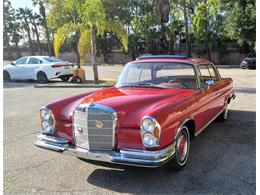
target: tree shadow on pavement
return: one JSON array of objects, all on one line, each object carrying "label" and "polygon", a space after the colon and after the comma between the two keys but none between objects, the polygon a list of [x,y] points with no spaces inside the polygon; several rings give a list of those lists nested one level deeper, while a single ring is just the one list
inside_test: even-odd
[{"label": "tree shadow on pavement", "polygon": [[95,186],[115,192],[124,193],[159,194],[166,193],[184,193],[188,194],[201,193],[255,193],[255,144],[256,126],[255,128],[256,119],[255,112],[251,111],[231,110],[228,121],[222,122],[214,122],[210,125],[197,137],[191,143],[190,156],[187,165],[182,171],[176,172],[169,171],[166,167],[156,168],[145,168],[114,165],[103,163],[92,163],[98,165],[109,167],[109,168],[98,167],[87,179],[87,182]]}]

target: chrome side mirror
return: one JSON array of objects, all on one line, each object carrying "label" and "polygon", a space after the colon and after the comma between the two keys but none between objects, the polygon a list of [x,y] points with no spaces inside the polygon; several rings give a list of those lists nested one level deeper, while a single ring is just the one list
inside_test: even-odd
[{"label": "chrome side mirror", "polygon": [[209,89],[211,85],[215,84],[214,83],[214,80],[207,80],[205,81],[206,87],[206,89]]},{"label": "chrome side mirror", "polygon": [[14,61],[10,64],[12,65],[16,65],[16,61]]}]

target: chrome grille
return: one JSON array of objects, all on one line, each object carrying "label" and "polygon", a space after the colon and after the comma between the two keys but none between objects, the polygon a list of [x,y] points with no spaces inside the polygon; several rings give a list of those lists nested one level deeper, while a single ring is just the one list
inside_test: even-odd
[{"label": "chrome grille", "polygon": [[114,135],[116,124],[116,112],[111,108],[103,105],[97,104],[92,105],[84,104],[77,107],[74,112],[73,121],[73,127],[74,135],[77,147],[79,147],[90,150],[112,150],[114,146]]}]

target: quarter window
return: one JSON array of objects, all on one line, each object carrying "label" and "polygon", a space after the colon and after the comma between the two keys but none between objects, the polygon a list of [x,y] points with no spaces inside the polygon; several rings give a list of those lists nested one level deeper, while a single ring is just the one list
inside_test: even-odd
[{"label": "quarter window", "polygon": [[218,75],[217,75],[215,70],[211,64],[208,64],[204,65],[199,65],[198,67],[200,75],[200,78],[203,83],[205,83],[205,81],[209,80],[213,80],[215,82],[219,80]]}]

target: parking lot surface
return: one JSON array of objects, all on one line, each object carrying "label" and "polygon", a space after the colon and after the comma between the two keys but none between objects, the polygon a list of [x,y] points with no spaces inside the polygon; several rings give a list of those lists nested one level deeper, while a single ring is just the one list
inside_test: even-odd
[{"label": "parking lot surface", "polygon": [[[236,68],[219,69],[222,77],[232,77],[237,98],[232,106],[228,120],[222,123],[214,122],[209,126],[197,137],[191,143],[190,157],[187,166],[181,172],[170,172],[165,167],[155,169],[121,166],[90,164],[73,157],[38,148],[32,144],[40,132],[39,117],[39,109],[44,105],[56,99],[95,89],[73,88],[33,88],[34,83],[14,82],[4,84],[4,184],[4,193],[9,194],[42,192],[44,194],[74,193],[79,194],[112,194],[117,193],[144,194],[200,194],[217,193],[251,194],[255,193],[256,180],[255,176],[256,166],[255,160],[256,154],[255,104],[256,98],[255,80],[256,74],[255,70],[243,70]],[[109,76],[117,79],[120,67],[111,67],[108,74],[103,73],[103,77]],[[105,72],[106,68],[99,67],[100,72]]]}]

